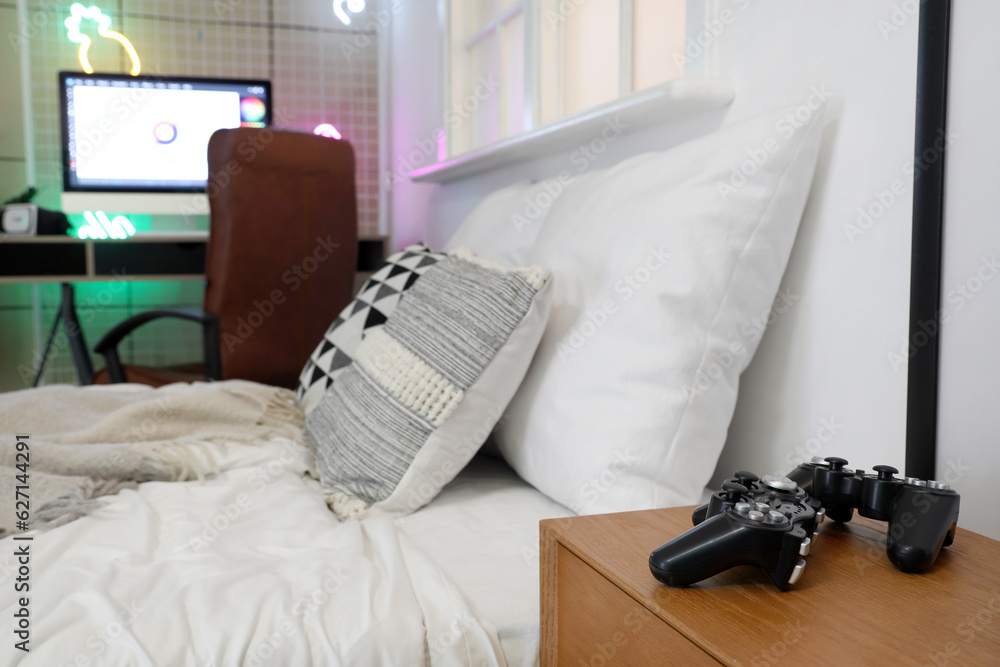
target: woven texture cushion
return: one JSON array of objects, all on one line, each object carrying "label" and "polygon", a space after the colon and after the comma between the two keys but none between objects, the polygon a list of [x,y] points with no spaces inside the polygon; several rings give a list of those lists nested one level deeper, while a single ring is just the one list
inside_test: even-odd
[{"label": "woven texture cushion", "polygon": [[340,518],[364,516],[374,510],[394,514],[409,513],[431,500],[471,459],[499,419],[523,377],[547,322],[551,290],[550,273],[542,267],[509,269],[460,249],[429,266],[381,329],[368,331],[349,364],[306,418],[305,435],[317,454],[325,498]]},{"label": "woven texture cushion", "polygon": [[432,251],[420,242],[388,257],[386,264],[367,281],[353,301],[341,312],[328,329],[307,362],[300,376],[296,394],[307,414],[316,406],[337,377],[351,363],[362,340],[371,332],[381,328],[396,308],[404,292],[411,288],[428,268],[445,256]]}]

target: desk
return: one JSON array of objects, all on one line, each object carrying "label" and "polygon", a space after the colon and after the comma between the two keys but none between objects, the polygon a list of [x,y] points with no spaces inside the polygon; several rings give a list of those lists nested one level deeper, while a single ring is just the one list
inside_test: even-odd
[{"label": "desk", "polygon": [[[34,382],[37,387],[61,319],[64,325],[80,384],[90,384],[93,368],[76,312],[72,283],[118,280],[143,281],[203,280],[208,238],[208,231],[188,231],[183,232],[141,232],[127,239],[113,240],[80,239],[68,236],[38,236],[0,235],[0,284],[29,283],[62,283],[61,303],[48,337]],[[376,270],[386,255],[389,239],[383,236],[359,237],[356,287],[362,276]]]},{"label": "desk", "polygon": [[203,279],[208,232],[159,232],[155,233],[140,233],[124,240],[84,240],[67,236],[22,236],[0,235],[0,284],[50,282],[62,283],[118,280],[192,280]]}]

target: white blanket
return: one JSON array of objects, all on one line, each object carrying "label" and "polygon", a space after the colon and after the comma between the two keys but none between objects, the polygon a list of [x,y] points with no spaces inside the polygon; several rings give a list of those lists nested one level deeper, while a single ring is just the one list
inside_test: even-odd
[{"label": "white blanket", "polygon": [[276,438],[257,447],[233,442],[219,449],[220,476],[205,482],[149,482],[104,499],[105,505],[91,515],[48,532],[36,533],[32,542],[0,541],[0,613],[8,625],[19,605],[14,587],[19,568],[13,552],[19,545],[30,544],[30,653],[11,649],[17,638],[6,630],[0,665],[195,665],[202,666],[327,665],[396,666],[423,665],[505,665],[494,629],[471,609],[449,578],[385,519],[339,522],[327,508],[315,483],[300,475],[310,464],[307,452],[289,440]]}]

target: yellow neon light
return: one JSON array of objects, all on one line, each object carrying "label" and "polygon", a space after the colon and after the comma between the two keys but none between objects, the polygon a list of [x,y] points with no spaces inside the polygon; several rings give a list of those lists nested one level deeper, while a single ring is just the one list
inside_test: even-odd
[{"label": "yellow neon light", "polygon": [[88,51],[92,41],[88,36],[81,33],[80,28],[83,19],[92,19],[98,24],[98,32],[100,36],[118,41],[125,49],[131,59],[132,65],[130,72],[132,76],[139,75],[141,68],[140,60],[134,47],[126,37],[118,32],[110,30],[111,20],[110,16],[106,15],[96,6],[86,7],[79,3],[75,3],[70,7],[71,15],[64,23],[68,31],[67,35],[69,40],[80,45],[78,56],[82,69],[89,74],[95,73],[89,62]]}]

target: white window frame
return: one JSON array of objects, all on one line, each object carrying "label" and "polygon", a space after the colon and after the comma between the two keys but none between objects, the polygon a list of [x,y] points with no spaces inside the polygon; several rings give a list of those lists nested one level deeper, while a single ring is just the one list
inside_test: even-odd
[{"label": "white window frame", "polygon": [[[500,53],[500,62],[505,62],[504,47],[500,32],[503,26],[520,13],[524,16],[524,103],[523,134],[541,125],[543,84],[552,79],[536,69],[536,63],[542,62],[542,21],[546,20],[546,11],[558,12],[560,6],[572,6],[586,0],[518,0],[506,9],[500,10],[470,38],[460,45],[463,49],[462,59],[455,56],[456,45],[452,34],[453,4],[464,0],[440,0],[443,33],[445,42],[444,65],[444,86],[445,108],[450,110],[456,101],[453,97],[454,82],[466,80],[468,61],[465,56],[471,48],[490,35],[495,35]],[[619,84],[618,99],[626,98],[634,93],[634,68],[635,0],[619,0]],[[556,68],[553,75],[556,107],[555,120],[565,119],[565,73],[563,40],[566,21],[557,21],[555,40],[549,48],[555,49]],[[694,34],[707,18],[716,13],[716,0],[688,0],[685,9],[685,18],[688,34]],[[715,69],[707,51],[705,61],[697,64],[696,71],[686,70],[684,77],[702,74]],[[498,135],[501,140],[510,137],[505,135],[507,108],[501,103],[498,112]],[[448,159],[456,157],[454,133],[446,122],[445,135]],[[465,147],[462,153],[480,149],[481,144]],[[506,84],[501,80],[501,89]]]}]

